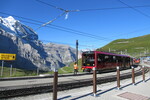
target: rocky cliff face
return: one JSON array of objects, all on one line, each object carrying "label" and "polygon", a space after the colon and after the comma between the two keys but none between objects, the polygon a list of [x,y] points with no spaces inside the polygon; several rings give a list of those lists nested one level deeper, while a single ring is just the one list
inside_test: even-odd
[{"label": "rocky cliff face", "polygon": [[14,61],[14,66],[19,68],[30,69],[30,70],[37,69],[37,67],[43,70],[47,70],[52,69],[55,67],[62,67],[71,62],[75,61],[75,49],[72,48],[66,45],[54,44],[52,43],[44,44],[40,41],[38,39],[38,35],[30,28],[29,27],[22,24],[18,21],[17,21],[12,17],[4,18],[0,17],[0,53],[13,53],[17,54],[17,59],[18,60]]}]

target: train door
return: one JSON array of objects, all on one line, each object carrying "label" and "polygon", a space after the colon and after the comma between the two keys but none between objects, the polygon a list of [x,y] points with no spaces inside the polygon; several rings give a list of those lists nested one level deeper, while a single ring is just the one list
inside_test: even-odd
[{"label": "train door", "polygon": [[97,68],[100,69],[104,68],[104,63],[105,55],[103,54],[98,54],[97,57]]}]

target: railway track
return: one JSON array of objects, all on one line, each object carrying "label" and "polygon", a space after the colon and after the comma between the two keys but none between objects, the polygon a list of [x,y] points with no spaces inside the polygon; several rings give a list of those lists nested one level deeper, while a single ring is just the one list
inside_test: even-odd
[{"label": "railway track", "polygon": [[[7,98],[19,96],[23,96],[28,95],[41,93],[52,92],[53,90],[53,84],[51,83],[46,83],[42,84],[38,84],[28,85],[17,86],[1,88],[0,86],[0,99],[3,98]],[[76,88],[82,87],[89,86],[93,84],[93,80],[92,78],[88,78],[88,79],[77,80],[71,81],[63,81],[58,83],[58,91],[60,91]],[[104,83],[116,81],[116,75],[109,75],[111,76],[102,77],[98,77],[97,80],[97,84],[102,84]],[[121,74],[120,77],[121,80],[129,78],[131,78],[132,74],[131,72],[126,72],[128,73]],[[136,71],[135,72],[135,76],[143,75],[142,74],[141,69],[140,69]],[[145,73],[149,71],[147,70],[149,69],[145,68]]]}]

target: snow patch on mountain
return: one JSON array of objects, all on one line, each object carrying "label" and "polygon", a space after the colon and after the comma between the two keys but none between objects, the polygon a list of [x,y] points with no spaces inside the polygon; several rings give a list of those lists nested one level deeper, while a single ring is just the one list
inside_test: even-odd
[{"label": "snow patch on mountain", "polygon": [[15,20],[12,16],[8,16],[10,17],[4,18],[0,17],[0,28],[4,29],[5,31],[11,33],[9,34],[17,36],[26,40],[38,40],[38,35],[29,27],[21,23],[19,22],[21,21]]}]

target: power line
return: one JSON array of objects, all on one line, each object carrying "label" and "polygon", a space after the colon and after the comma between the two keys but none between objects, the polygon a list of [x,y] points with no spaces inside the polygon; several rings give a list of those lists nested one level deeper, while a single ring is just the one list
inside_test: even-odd
[{"label": "power line", "polygon": [[[105,8],[91,9],[77,10],[66,10],[64,9],[51,4],[38,0],[36,0],[36,1],[41,3],[47,5],[56,9],[58,9],[64,12],[58,16],[52,20],[51,20],[48,22],[42,25],[38,28],[36,29],[40,29],[40,28],[45,26],[51,23],[57,19],[58,18],[64,15],[65,13],[67,18],[69,12],[73,12],[86,11],[90,11],[103,10],[117,9],[121,9],[124,8],[122,9],[127,8],[132,8],[130,6],[126,7],[119,7],[109,8]],[[144,6],[134,6],[137,7],[149,7],[150,5],[146,5]],[[134,7],[132,7],[133,8],[134,10]],[[121,1],[120,0],[120,2],[121,2]],[[135,10],[136,10],[137,9],[135,9]]]},{"label": "power line", "polygon": [[[67,45],[72,45],[75,46],[75,44],[71,44],[71,43],[63,43],[63,42],[49,41],[49,40],[40,40],[40,41],[44,41],[44,42],[50,42],[50,43],[60,43],[60,44],[67,44]],[[20,20],[21,22],[26,22],[26,23],[34,24],[34,25],[41,25],[37,23],[29,22],[29,21]],[[36,21],[36,22],[42,23],[40,21],[32,20],[32,19],[24,18],[24,17],[16,16],[16,15],[13,16],[18,17],[23,19],[32,20],[32,21]],[[82,47],[94,47],[89,45],[83,45],[83,44],[78,45],[81,47],[82,46]],[[61,31],[69,32],[70,33],[70,31],[61,30]],[[50,28],[53,28],[49,26],[45,26]],[[6,13],[3,13],[3,14],[6,14]],[[53,26],[56,26],[56,25],[53,25]],[[57,26],[57,27],[60,27],[60,26]],[[8,16],[9,14],[7,14]],[[54,27],[53,29],[55,29]],[[58,30],[60,30],[59,28]],[[0,12],[1,13],[1,12]],[[57,28],[56,28],[57,29]]]},{"label": "power line", "polygon": [[[85,11],[91,11],[104,10],[110,10],[121,9],[132,8],[130,7],[111,7],[109,8],[103,8],[89,9],[84,9],[78,10],[80,9],[76,10],[68,10],[72,12]],[[58,9],[62,11],[67,11],[65,9],[61,8],[58,7],[49,3],[44,2],[39,0],[35,0],[37,1],[44,4],[52,7],[56,9]],[[139,8],[146,7],[150,7],[150,5],[142,5],[140,6],[133,6],[133,8]]]},{"label": "power line", "polygon": [[[130,7],[111,7],[109,8],[102,8],[92,9],[88,9],[78,10],[81,11],[92,11],[105,10],[112,10],[119,9],[123,9],[132,8]],[[133,6],[133,8],[137,8],[150,7],[150,5],[144,5],[140,6]]]},{"label": "power line", "polygon": [[[105,40],[107,41],[111,39],[101,37],[97,37],[94,35],[93,37],[91,33],[91,35],[89,34],[83,34],[84,32],[77,31],[73,30],[75,31],[72,30],[71,32],[71,29],[69,30],[70,29],[66,30],[68,28],[55,27],[53,27],[49,25],[47,26],[45,26],[45,27],[57,30],[62,31],[69,33],[72,33],[78,35],[87,37],[99,40]],[[20,20],[20,21],[32,24],[37,25],[39,26],[40,24],[26,21],[22,20]],[[54,24],[54,26],[55,26],[55,25]],[[101,38],[102,39],[100,39],[100,38]]]},{"label": "power line", "polygon": [[[64,44],[69,45],[76,46],[76,44],[67,43],[61,42],[52,41],[46,40],[39,40],[41,41],[51,43],[53,43]],[[92,47],[94,46],[87,45],[79,44],[80,47]]]},{"label": "power line", "polygon": [[64,12],[55,18],[44,24],[37,28],[35,31],[41,28],[42,27],[43,27],[51,23],[57,19],[65,14],[67,12]]},{"label": "power line", "polygon": [[58,9],[62,11],[65,11],[65,9],[61,8],[58,7],[48,3],[38,0],[36,0],[36,1],[49,6],[54,7],[52,8]]},{"label": "power line", "polygon": [[[47,25],[51,23],[57,19],[65,14],[66,14],[66,17],[64,18],[68,18],[68,13],[73,11],[71,10],[66,10],[62,8],[60,8],[58,7],[47,3],[39,0],[35,0],[41,3],[45,4],[52,7],[56,9],[60,9],[59,10],[63,11],[63,13],[59,15],[55,18],[44,24],[39,27],[38,29]],[[73,10],[74,12],[79,10]]]},{"label": "power line", "polygon": [[[84,36],[92,38],[99,40],[111,40],[111,39],[99,36],[84,32],[83,32],[69,28],[64,27],[52,24],[50,24],[47,26],[45,27],[52,28],[53,29],[62,31],[75,34],[78,35]],[[30,20],[28,21],[20,20],[20,21],[32,24],[36,25],[40,26],[38,25],[42,25],[40,24],[44,22],[40,21],[39,21],[32,19],[23,17],[15,15],[2,12],[0,12],[2,14],[10,16],[11,15],[16,17],[19,18],[27,20]],[[33,22],[28,22],[31,21]]]},{"label": "power line", "polygon": [[130,8],[131,8],[135,11],[149,18],[150,18],[150,16],[137,9],[134,8],[136,7],[131,6],[124,2],[120,0],[118,0],[119,2],[125,5]]},{"label": "power line", "polygon": [[76,9],[78,10],[67,10],[56,6],[42,1],[40,0],[35,0],[37,1],[44,4],[52,7],[56,9],[58,9],[64,12],[76,12],[80,10]]}]

